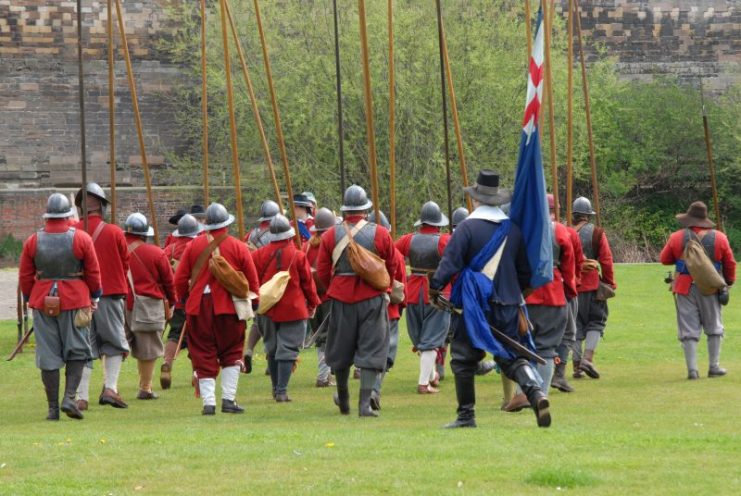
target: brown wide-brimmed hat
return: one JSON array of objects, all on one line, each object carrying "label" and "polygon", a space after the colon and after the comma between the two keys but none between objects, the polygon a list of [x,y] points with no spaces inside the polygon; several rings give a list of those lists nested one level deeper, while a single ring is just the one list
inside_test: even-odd
[{"label": "brown wide-brimmed hat", "polygon": [[676,215],[678,222],[685,227],[692,227],[711,228],[715,227],[715,223],[708,218],[708,209],[705,203],[701,201],[696,201],[690,205],[686,213]]},{"label": "brown wide-brimmed hat", "polygon": [[511,193],[507,190],[499,187],[499,174],[494,171],[485,169],[480,171],[476,183],[472,186],[464,188],[464,191],[474,199],[486,205],[495,206],[503,205],[511,200]]}]

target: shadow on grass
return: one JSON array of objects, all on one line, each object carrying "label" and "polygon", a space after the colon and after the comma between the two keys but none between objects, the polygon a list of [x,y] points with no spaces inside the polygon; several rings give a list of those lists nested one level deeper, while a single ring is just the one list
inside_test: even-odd
[{"label": "shadow on grass", "polygon": [[546,468],[533,471],[526,477],[525,481],[530,484],[547,487],[562,489],[591,486],[597,485],[600,482],[598,478],[591,474],[582,470],[575,470],[568,468]]}]

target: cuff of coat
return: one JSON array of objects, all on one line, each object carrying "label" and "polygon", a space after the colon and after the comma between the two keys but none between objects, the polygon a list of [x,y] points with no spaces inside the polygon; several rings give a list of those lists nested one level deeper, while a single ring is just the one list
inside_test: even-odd
[{"label": "cuff of coat", "polygon": [[98,299],[102,296],[103,292],[102,288],[90,293],[90,295],[92,299]]}]

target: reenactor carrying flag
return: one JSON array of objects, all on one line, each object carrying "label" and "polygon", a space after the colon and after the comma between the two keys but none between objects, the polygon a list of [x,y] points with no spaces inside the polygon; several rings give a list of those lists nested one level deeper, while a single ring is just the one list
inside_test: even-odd
[{"label": "reenactor carrying flag", "polygon": [[77,407],[75,396],[86,362],[92,359],[89,337],[90,315],[102,293],[99,266],[91,238],[84,231],[69,226],[69,220],[74,214],[68,199],[60,193],[55,193],[48,197],[44,228],[28,238],[24,244],[20,259],[19,280],[23,296],[33,310],[33,319],[36,336],[36,365],[40,369],[48,404],[48,420],[59,420],[60,368],[65,367],[66,382],[61,409],[69,418],[82,419],[83,415]]}]

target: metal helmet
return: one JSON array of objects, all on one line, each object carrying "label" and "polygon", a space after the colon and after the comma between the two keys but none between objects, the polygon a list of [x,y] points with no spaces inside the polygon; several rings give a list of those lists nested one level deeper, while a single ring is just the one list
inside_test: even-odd
[{"label": "metal helmet", "polygon": [[[86,187],[87,194],[92,196],[100,200],[102,208],[105,208],[109,202],[106,197],[105,193],[102,188],[98,184],[94,182],[89,182]],[[79,189],[75,196],[75,204],[78,208],[82,208],[82,189]]]},{"label": "metal helmet", "polygon": [[597,213],[593,211],[592,206],[590,200],[585,197],[579,197],[573,202],[572,209],[573,214],[594,215]]},{"label": "metal helmet", "polygon": [[424,224],[437,227],[447,226],[449,224],[449,220],[442,212],[438,204],[432,201],[429,201],[424,204],[421,210],[420,219],[413,226],[418,227]]},{"label": "metal helmet", "polygon": [[343,204],[340,209],[343,212],[357,211],[361,212],[369,210],[372,206],[372,202],[368,198],[366,191],[361,187],[357,185],[352,185],[344,192]]},{"label": "metal helmet", "polygon": [[206,210],[205,230],[210,231],[226,227],[234,222],[235,218],[233,215],[229,214],[226,208],[222,204],[213,202]]},{"label": "metal helmet", "polygon": [[194,216],[188,214],[184,214],[177,223],[177,229],[171,234],[175,237],[188,237],[193,238],[203,231],[203,227]]},{"label": "metal helmet", "polygon": [[295,236],[295,231],[286,217],[281,214],[277,214],[271,219],[269,228],[271,233],[270,241],[273,242],[289,239]]},{"label": "metal helmet", "polygon": [[146,217],[141,213],[137,212],[129,215],[124,224],[126,234],[127,233],[142,236],[153,236],[154,232],[152,227],[150,226]]},{"label": "metal helmet", "polygon": [[310,229],[311,232],[323,232],[327,230],[336,225],[336,217],[333,211],[327,208],[322,207],[318,210],[315,216],[314,221],[314,225]]},{"label": "metal helmet", "polygon": [[382,211],[379,211],[380,222],[376,222],[375,211],[371,211],[368,217],[367,221],[378,224],[389,230],[391,229],[391,225],[386,216]]},{"label": "metal helmet", "polygon": [[280,213],[280,209],[279,205],[275,202],[271,200],[267,200],[261,203],[258,221],[260,222],[267,221],[271,220],[274,216]]},{"label": "metal helmet", "polygon": [[316,197],[315,196],[312,192],[308,191],[305,191],[300,194],[302,195],[311,202],[313,207],[316,207],[317,205]]},{"label": "metal helmet", "polygon": [[453,211],[452,218],[452,226],[455,227],[464,221],[470,214],[469,210],[464,207],[460,207]]},{"label": "metal helmet", "polygon": [[64,195],[60,193],[54,193],[48,197],[47,203],[46,212],[43,216],[44,219],[68,218],[74,215],[74,213],[71,207],[69,199]]}]

